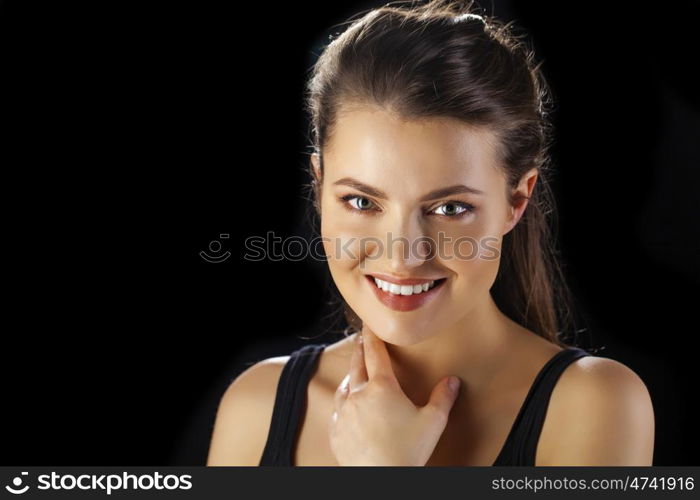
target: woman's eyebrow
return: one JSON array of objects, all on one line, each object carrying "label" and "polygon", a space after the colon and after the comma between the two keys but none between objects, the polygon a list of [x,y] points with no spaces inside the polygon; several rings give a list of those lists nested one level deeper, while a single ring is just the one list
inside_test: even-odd
[{"label": "woman's eyebrow", "polygon": [[[485,194],[483,191],[463,184],[458,184],[451,186],[437,189],[432,191],[421,197],[419,201],[423,202],[445,197],[456,194],[465,193],[481,195]],[[344,185],[356,189],[376,198],[383,199],[389,198],[383,191],[363,183],[351,177],[346,177],[340,179],[333,183],[335,185]]]}]

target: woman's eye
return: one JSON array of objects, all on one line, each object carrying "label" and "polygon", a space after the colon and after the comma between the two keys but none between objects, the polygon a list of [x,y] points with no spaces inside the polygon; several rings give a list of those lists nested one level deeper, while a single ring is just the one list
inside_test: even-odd
[{"label": "woman's eye", "polygon": [[438,215],[449,217],[453,217],[461,215],[466,212],[472,212],[474,207],[468,204],[459,202],[449,202],[441,205],[434,210],[438,213]]},{"label": "woman's eye", "polygon": [[354,210],[361,211],[365,211],[371,208],[374,204],[367,198],[362,196],[354,195],[349,195],[340,198],[345,202],[351,206]]},{"label": "woman's eye", "polygon": [[[443,217],[456,218],[464,214],[470,213],[474,210],[473,206],[467,203],[454,201],[444,203],[430,212]],[[357,195],[347,195],[340,198],[346,208],[352,212],[366,212],[375,210],[375,204],[369,199],[363,196]]]}]

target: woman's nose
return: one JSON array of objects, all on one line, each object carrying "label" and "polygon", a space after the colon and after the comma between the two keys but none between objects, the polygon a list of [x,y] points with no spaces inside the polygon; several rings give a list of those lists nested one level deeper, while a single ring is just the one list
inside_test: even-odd
[{"label": "woman's nose", "polygon": [[388,228],[385,239],[386,259],[390,271],[398,275],[408,273],[415,268],[421,266],[430,256],[430,247],[429,238],[417,217],[406,217],[401,218]]}]

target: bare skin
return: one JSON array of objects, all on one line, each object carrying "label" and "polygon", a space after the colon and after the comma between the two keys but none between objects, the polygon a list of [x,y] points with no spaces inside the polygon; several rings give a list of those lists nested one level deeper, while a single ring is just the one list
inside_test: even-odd
[{"label": "bare skin", "polygon": [[[448,119],[403,121],[384,109],[358,108],[341,113],[334,134],[324,150],[324,172],[320,172],[318,155],[311,158],[321,190],[321,229],[330,272],[344,299],[384,345],[400,390],[418,407],[427,404],[436,385],[450,375],[458,376],[462,384],[442,434],[425,465],[492,465],[501,449],[536,374],[561,348],[509,319],[498,309],[489,292],[499,271],[501,239],[520,221],[537,180],[537,169],[525,173],[513,191],[521,200],[512,205],[508,200],[496,136],[486,129],[476,129]],[[632,370],[614,360],[589,356],[572,363],[561,376],[553,391],[537,451],[536,465],[651,465],[655,424],[647,387]],[[260,362],[235,382],[222,400],[207,465],[257,465],[267,436],[277,382],[287,356]],[[328,439],[336,392],[348,372],[354,345],[351,338],[328,345],[308,386],[308,404],[295,450],[295,465],[339,465]],[[439,294],[416,310],[398,312],[379,301],[366,275],[375,273],[402,278],[446,279]],[[405,249],[425,237],[440,242],[440,233],[450,239],[432,259]],[[482,192],[453,193],[424,201],[426,193],[460,183]],[[461,258],[465,251],[456,243],[466,238],[478,242],[489,241],[488,247],[478,245],[475,258]],[[366,444],[391,450],[402,444],[398,437],[388,435],[385,442]],[[376,242],[396,241],[391,254]],[[338,241],[350,254],[335,251]]]},{"label": "bare skin", "polygon": [[[447,425],[432,455],[425,465],[429,466],[450,465],[492,465],[498,455],[530,386],[537,373],[547,360],[562,349],[514,324],[513,334],[513,354],[504,360],[506,367],[497,377],[478,386],[474,384],[461,386]],[[329,345],[320,356],[318,367],[309,384],[307,409],[295,451],[295,465],[339,465],[329,445],[327,426],[333,410],[334,393],[350,369],[350,359],[354,345],[354,336]],[[411,387],[401,383],[406,393],[412,394]],[[410,398],[418,405],[423,405],[426,401]]]}]

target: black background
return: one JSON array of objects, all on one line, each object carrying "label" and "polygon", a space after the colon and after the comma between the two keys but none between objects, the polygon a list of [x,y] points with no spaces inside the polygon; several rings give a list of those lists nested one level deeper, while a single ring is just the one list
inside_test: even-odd
[{"label": "black background", "polygon": [[[3,405],[0,428],[1,465],[203,465],[218,399],[236,375],[255,360],[288,353],[312,339],[328,342],[338,333],[323,266],[312,262],[248,262],[243,259],[245,237],[309,235],[305,197],[308,127],[302,106],[305,78],[333,27],[358,11],[382,4],[363,2],[61,2],[4,2],[0,3],[1,143],[4,311],[1,372]],[[559,169],[555,182],[560,218],[560,242],[568,275],[586,323],[588,343],[637,372],[650,389],[656,413],[655,465],[698,465],[697,314],[700,250],[700,220],[696,203],[700,189],[700,110],[698,96],[696,20],[700,14],[697,2],[481,2],[487,13],[516,22],[529,33],[557,103],[554,157]],[[207,263],[198,255],[217,239],[232,256],[220,264]]]}]

